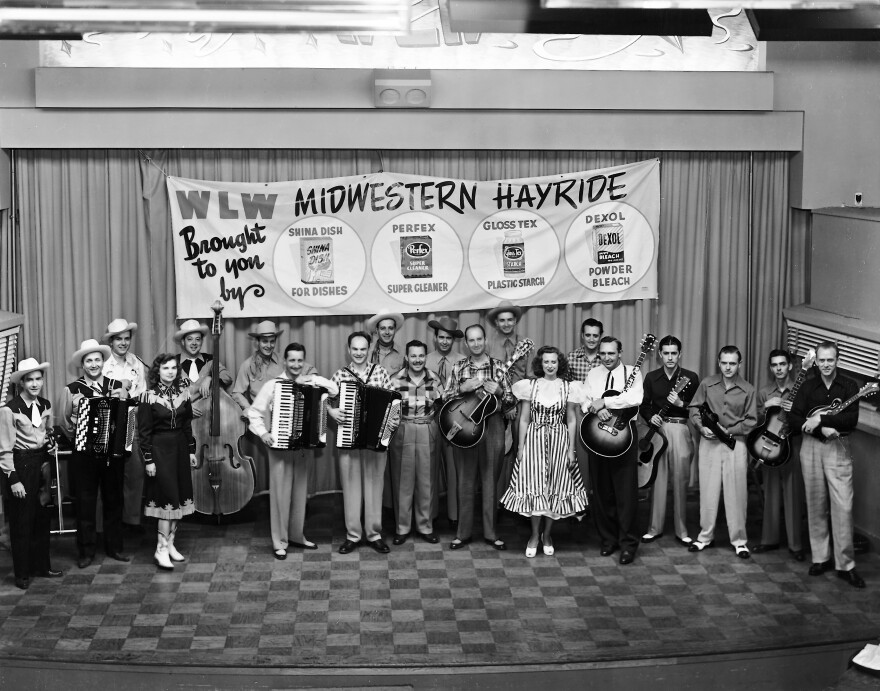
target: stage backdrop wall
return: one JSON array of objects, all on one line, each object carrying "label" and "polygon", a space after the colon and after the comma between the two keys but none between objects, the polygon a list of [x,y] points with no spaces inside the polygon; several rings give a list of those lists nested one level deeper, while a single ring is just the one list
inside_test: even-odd
[{"label": "stage backdrop wall", "polygon": [[[230,182],[270,182],[364,175],[380,171],[464,180],[492,180],[566,174],[660,158],[661,188],[657,300],[528,307],[518,331],[541,344],[555,344],[567,351],[577,346],[580,321],[591,316],[602,320],[607,332],[623,340],[625,360],[632,360],[642,333],[677,334],[684,342],[684,365],[703,374],[714,371],[716,352],[727,343],[738,344],[745,354],[745,374],[751,381],[766,382],[766,352],[783,343],[781,307],[804,301],[804,264],[808,214],[790,211],[788,204],[788,155],[777,153],[414,151],[263,150],[61,151],[28,150],[17,153],[20,224],[15,228],[2,227],[0,266],[17,268],[15,283],[21,288],[6,308],[26,314],[21,354],[51,361],[47,393],[55,401],[64,384],[73,377],[64,364],[83,339],[100,337],[113,317],[124,317],[140,324],[132,349],[148,362],[159,351],[176,350],[171,338],[176,329],[174,266],[166,176]],[[327,376],[345,363],[345,339],[350,330],[362,328],[369,315],[281,318],[269,314],[227,321],[221,341],[221,359],[232,369],[252,353],[253,345],[247,334],[261,318],[275,318],[283,330],[279,347],[294,339],[306,344],[309,359]],[[332,451],[319,458],[312,491],[334,490],[338,487]],[[426,323],[437,315],[427,312],[407,316],[398,344],[417,337],[432,343]],[[462,326],[482,320],[483,311],[462,311],[452,314]]]}]

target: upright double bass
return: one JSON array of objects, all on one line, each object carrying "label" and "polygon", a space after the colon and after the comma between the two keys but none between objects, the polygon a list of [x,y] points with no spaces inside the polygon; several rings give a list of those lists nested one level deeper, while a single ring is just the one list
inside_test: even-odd
[{"label": "upright double bass", "polygon": [[201,513],[220,516],[239,512],[254,496],[255,482],[255,473],[252,459],[242,454],[239,448],[239,440],[243,432],[239,407],[228,393],[221,388],[219,374],[220,352],[220,336],[222,332],[222,305],[218,300],[211,306],[214,313],[212,328],[213,349],[210,412],[193,420],[193,431],[197,444],[197,464],[191,469],[193,485],[195,510]]}]

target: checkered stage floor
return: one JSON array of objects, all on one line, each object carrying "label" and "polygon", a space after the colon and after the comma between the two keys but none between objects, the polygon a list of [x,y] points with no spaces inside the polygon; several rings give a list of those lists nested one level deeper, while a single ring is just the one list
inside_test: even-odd
[{"label": "checkered stage floor", "polygon": [[[257,502],[254,521],[216,524],[207,519],[183,521],[177,542],[189,560],[171,573],[158,571],[152,562],[153,533],[126,542],[135,559],[129,565],[100,557],[87,569],[76,568],[73,537],[53,537],[53,567],[65,570],[63,579],[35,579],[27,592],[13,588],[10,553],[0,548],[0,656],[85,662],[118,661],[181,665],[372,666],[586,662],[757,650],[843,640],[875,641],[880,629],[880,558],[872,554],[859,557],[858,567],[869,587],[857,591],[831,573],[816,578],[806,575],[810,561],[794,562],[786,548],[740,561],[726,545],[726,529],[721,525],[715,549],[691,555],[670,535],[640,549],[634,564],[620,567],[615,557],[601,557],[592,523],[560,522],[554,532],[556,556],[528,559],[522,554],[529,532],[528,521],[505,512],[498,531],[510,548],[502,553],[481,542],[478,525],[470,549],[450,551],[451,532],[443,519],[438,520],[439,545],[412,539],[383,556],[364,546],[348,556],[336,553],[345,534],[339,495],[325,495],[311,499],[306,534],[320,543],[319,551],[291,551],[286,561],[276,561],[271,554],[265,503]],[[689,521],[695,534],[699,512],[696,494],[689,499]],[[750,523],[749,533],[755,541],[760,527]],[[647,518],[647,504],[639,505],[643,525]]]}]

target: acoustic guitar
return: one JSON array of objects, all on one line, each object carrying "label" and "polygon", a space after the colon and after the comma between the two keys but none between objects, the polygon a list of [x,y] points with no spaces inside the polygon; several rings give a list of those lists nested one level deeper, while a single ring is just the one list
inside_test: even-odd
[{"label": "acoustic guitar", "polygon": [[[759,426],[752,430],[747,436],[746,442],[748,451],[753,458],[764,465],[772,468],[781,467],[789,461],[791,456],[791,446],[790,437],[792,432],[787,423],[788,413],[782,406],[772,406],[766,409],[764,418]],[[814,365],[816,354],[811,348],[806,355],[791,390],[785,395],[784,402],[792,401],[806,378],[809,368]]]},{"label": "acoustic guitar", "polygon": [[[580,437],[585,446],[595,454],[611,458],[622,456],[631,446],[633,439],[636,435],[634,417],[638,409],[638,405],[626,408],[610,411],[612,417],[607,421],[602,421],[597,413],[588,413],[582,419],[580,425]],[[647,354],[653,349],[657,338],[652,334],[646,334],[642,339],[639,356],[622,391],[627,391],[632,385]],[[617,390],[607,390],[602,394],[602,398],[620,395]]]},{"label": "acoustic guitar", "polygon": [[[471,448],[480,442],[485,430],[485,420],[497,411],[499,406],[498,397],[490,394],[481,387],[473,391],[444,403],[439,413],[439,425],[442,433],[450,443],[459,448]],[[514,363],[529,353],[534,346],[533,341],[527,338],[517,343],[511,358],[494,374],[493,381],[500,382]]]},{"label": "acoustic guitar", "polygon": [[[807,416],[808,418],[817,415],[825,415],[832,416],[840,413],[861,398],[876,393],[880,388],[880,384],[875,382],[871,382],[862,387],[858,392],[849,398],[842,402],[838,399],[834,399],[831,404],[823,406],[819,406],[811,410]],[[824,442],[826,439],[817,428],[812,435]]]},{"label": "acoustic guitar", "polygon": [[[639,488],[643,489],[652,486],[656,479],[659,459],[668,447],[668,439],[661,428],[650,425],[649,430],[644,437],[639,440],[638,483]],[[678,395],[690,384],[690,377],[682,376],[677,379],[672,391]],[[672,403],[666,401],[658,414],[664,421]]]}]

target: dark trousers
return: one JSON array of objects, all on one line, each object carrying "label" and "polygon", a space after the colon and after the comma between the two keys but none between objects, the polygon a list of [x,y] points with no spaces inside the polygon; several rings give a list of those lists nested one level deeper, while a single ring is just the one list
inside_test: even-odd
[{"label": "dark trousers", "polygon": [[497,537],[495,527],[498,499],[496,495],[496,489],[501,470],[504,446],[504,425],[502,415],[498,413],[487,418],[483,437],[477,445],[468,449],[454,448],[454,455],[457,477],[459,508],[459,519],[457,538],[464,540],[471,537],[473,525],[476,485],[478,470],[481,482],[482,499],[483,537],[494,541]]},{"label": "dark trousers", "polygon": [[74,494],[76,502],[77,545],[79,557],[93,557],[96,552],[97,539],[96,526],[97,497],[100,489],[103,508],[104,551],[108,554],[123,552],[122,526],[123,504],[124,463],[122,459],[108,460],[86,453],[74,452],[70,460],[70,468],[74,483]]},{"label": "dark trousers", "polygon": [[10,529],[10,537],[15,579],[26,579],[33,574],[42,573],[50,569],[49,548],[50,511],[41,505],[39,495],[42,478],[41,465],[48,460],[48,455],[43,451],[26,451],[22,453],[17,450],[14,453],[14,466],[27,495],[20,499],[13,496],[8,481],[6,482],[5,501]]},{"label": "dark trousers", "polygon": [[635,526],[635,522],[638,503],[638,483],[637,474],[638,446],[635,438],[632,445],[624,455],[616,458],[608,458],[588,451],[589,472],[592,488],[592,512],[602,548],[610,548],[619,545],[622,550],[635,553],[639,544],[639,536]]}]

